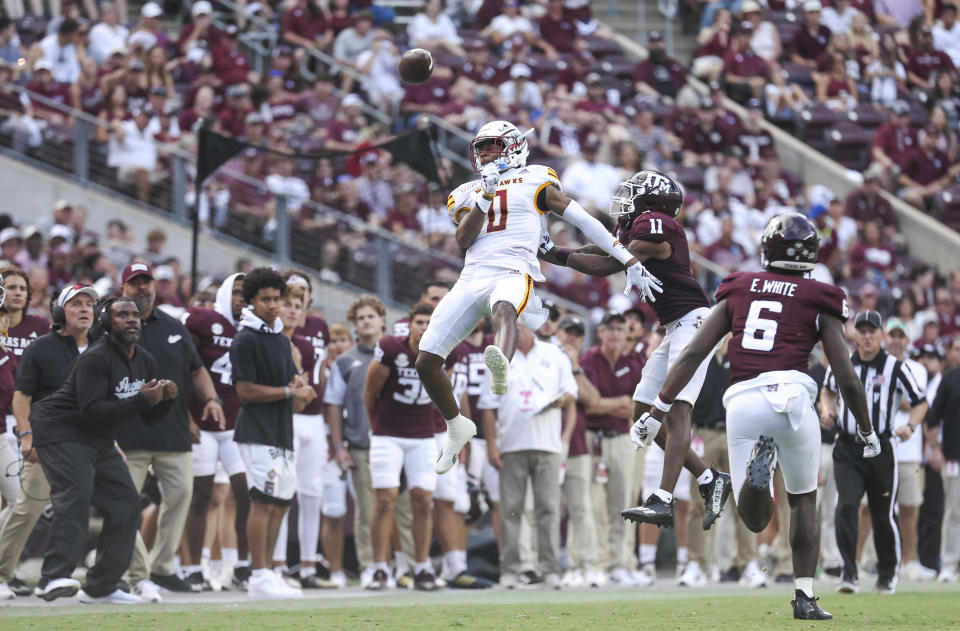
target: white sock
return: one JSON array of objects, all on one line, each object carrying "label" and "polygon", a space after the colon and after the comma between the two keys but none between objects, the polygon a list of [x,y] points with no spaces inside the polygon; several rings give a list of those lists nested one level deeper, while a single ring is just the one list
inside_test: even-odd
[{"label": "white sock", "polygon": [[447,580],[452,580],[467,569],[466,560],[466,551],[452,550],[444,554],[441,577]]},{"label": "white sock", "polygon": [[678,565],[685,565],[688,561],[688,550],[687,546],[677,547],[677,561]]},{"label": "white sock", "polygon": [[267,568],[261,568],[252,570],[252,578],[257,579],[262,579],[267,576],[269,571],[272,571]]},{"label": "white sock", "polygon": [[235,565],[236,568],[245,567],[249,567],[250,563],[249,559],[243,559],[241,560],[237,560],[236,564]]},{"label": "white sock", "polygon": [[657,546],[653,544],[640,544],[640,564],[643,566],[655,563],[656,557]]},{"label": "white sock", "polygon": [[672,493],[662,489],[658,489],[654,494],[662,500],[667,503],[671,502],[672,498],[673,498]]},{"label": "white sock", "polygon": [[398,551],[394,553],[394,563],[397,576],[402,576],[405,574],[409,573],[409,564],[407,559],[403,552]]},{"label": "white sock", "polygon": [[316,570],[315,566],[309,566],[301,565],[299,574],[301,578],[307,578],[316,575]]},{"label": "white sock", "polygon": [[206,547],[202,548],[201,560],[209,560],[211,556],[210,548]]},{"label": "white sock", "polygon": [[345,582],[345,575],[344,571],[335,571],[331,573],[330,580],[334,582]]},{"label": "white sock", "polygon": [[712,469],[707,468],[701,475],[697,477],[697,481],[699,485],[708,484],[713,481],[714,475]]},{"label": "white sock", "polygon": [[426,571],[433,574],[433,569],[429,562],[424,562],[422,563],[415,563],[414,570],[416,575],[423,571]]},{"label": "white sock", "polygon": [[188,576],[193,573],[202,571],[202,566],[198,565],[185,566],[184,571]]},{"label": "white sock", "polygon": [[795,588],[800,591],[801,591],[809,598],[813,598],[813,583],[814,579],[811,577],[806,578],[795,578]]},{"label": "white sock", "polygon": [[389,568],[387,563],[385,562],[374,562],[373,567],[374,571],[379,570],[383,570],[389,572]]},{"label": "white sock", "polygon": [[234,548],[222,548],[221,553],[222,559],[224,563],[231,564],[235,566],[239,565],[238,549]]}]

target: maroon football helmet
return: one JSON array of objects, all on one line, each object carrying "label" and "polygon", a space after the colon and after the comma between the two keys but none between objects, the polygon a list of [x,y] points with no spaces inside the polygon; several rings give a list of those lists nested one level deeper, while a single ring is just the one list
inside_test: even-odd
[{"label": "maroon football helmet", "polygon": [[775,269],[793,271],[811,271],[816,263],[819,246],[819,237],[815,227],[808,218],[798,212],[787,212],[776,216],[769,221],[764,231],[761,241],[761,264],[766,269]]},{"label": "maroon football helmet", "polygon": [[637,215],[648,212],[658,212],[674,217],[678,215],[683,203],[683,194],[679,186],[670,176],[656,170],[645,170],[636,173],[627,180],[621,183],[611,199],[610,214],[623,226],[628,226]]}]

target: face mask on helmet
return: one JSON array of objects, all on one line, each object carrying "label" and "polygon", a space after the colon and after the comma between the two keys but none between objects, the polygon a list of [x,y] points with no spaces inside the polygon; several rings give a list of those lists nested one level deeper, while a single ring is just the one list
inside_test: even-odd
[{"label": "face mask on helmet", "polygon": [[635,194],[633,185],[624,181],[619,186],[611,199],[609,214],[615,218],[628,216],[634,212],[635,208],[633,200]]},{"label": "face mask on helmet", "polygon": [[470,145],[470,156],[474,171],[479,174],[482,169],[486,164],[495,163],[500,172],[511,168],[521,168],[526,166],[526,161],[529,155],[529,149],[525,138],[532,130],[522,134],[514,125],[506,125],[506,129],[496,127],[496,122],[481,129]]}]

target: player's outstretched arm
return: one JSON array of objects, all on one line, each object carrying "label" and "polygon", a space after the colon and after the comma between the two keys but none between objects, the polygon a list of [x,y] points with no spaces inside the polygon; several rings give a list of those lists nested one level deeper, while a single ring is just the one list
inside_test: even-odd
[{"label": "player's outstretched arm", "polygon": [[[659,398],[670,404],[690,380],[704,360],[716,346],[731,329],[731,324],[726,307],[726,300],[722,300],[715,307],[670,369],[661,388]],[[654,417],[661,421],[666,417],[666,413],[655,406],[650,411]]]},{"label": "player's outstretched arm", "polygon": [[548,186],[545,190],[546,206],[549,210],[559,215],[583,232],[587,239],[598,246],[605,252],[618,261],[624,267],[629,267],[639,262],[636,258],[609,233],[600,221],[589,214],[580,204],[566,196],[555,186]]}]

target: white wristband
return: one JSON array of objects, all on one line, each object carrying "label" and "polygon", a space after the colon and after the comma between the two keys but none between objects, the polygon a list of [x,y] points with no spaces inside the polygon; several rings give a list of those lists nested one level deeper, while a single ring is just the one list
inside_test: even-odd
[{"label": "white wristband", "polygon": [[477,196],[475,203],[478,209],[479,209],[484,213],[488,212],[491,206],[492,202],[492,197],[488,199],[482,194]]},{"label": "white wristband", "polygon": [[672,403],[668,404],[662,401],[662,400],[658,395],[653,403],[653,407],[654,407],[661,411],[668,414],[672,407]]}]

